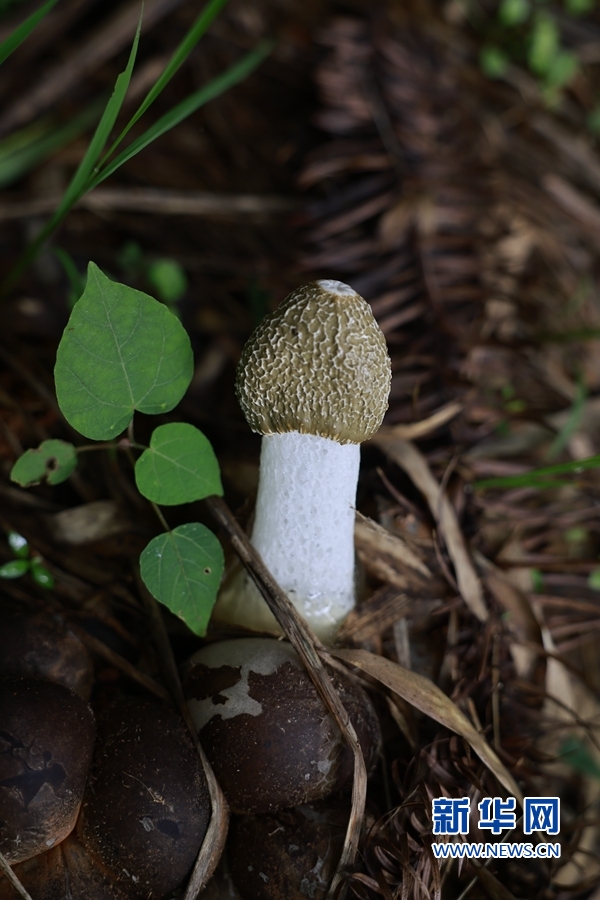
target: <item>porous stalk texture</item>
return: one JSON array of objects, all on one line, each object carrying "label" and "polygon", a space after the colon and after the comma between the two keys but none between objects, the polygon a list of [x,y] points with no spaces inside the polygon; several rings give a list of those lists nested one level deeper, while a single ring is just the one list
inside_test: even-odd
[{"label": "porous stalk texture", "polygon": [[260,479],[252,541],[268,568],[303,616],[322,639],[330,639],[355,604],[354,577],[354,527],[356,490],[361,450],[357,444],[340,444],[335,441],[317,436],[291,432],[263,437],[261,454]]}]

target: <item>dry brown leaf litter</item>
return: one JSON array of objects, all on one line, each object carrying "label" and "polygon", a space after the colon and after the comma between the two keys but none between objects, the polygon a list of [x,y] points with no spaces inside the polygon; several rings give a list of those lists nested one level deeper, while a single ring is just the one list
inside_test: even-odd
[{"label": "dry brown leaf litter", "polygon": [[[109,266],[126,236],[168,247],[192,271],[196,301],[189,318],[198,337],[197,395],[185,411],[202,426],[213,422],[220,453],[230,464],[232,499],[238,504],[250,493],[252,445],[231,451],[231,439],[245,434],[228,393],[233,365],[252,322],[243,293],[248,280],[258,276],[278,300],[301,279],[323,275],[348,281],[369,299],[394,355],[394,383],[387,427],[398,427],[397,441],[413,441],[420,467],[400,469],[373,447],[365,452],[359,508],[409,547],[433,575],[431,580],[401,568],[387,540],[385,554],[357,532],[357,548],[367,571],[366,601],[346,627],[346,639],[433,680],[484,735],[523,790],[561,792],[565,803],[562,888],[548,864],[513,864],[477,878],[469,896],[575,898],[599,883],[593,857],[599,847],[592,779],[555,756],[569,735],[594,753],[588,734],[598,726],[593,700],[600,689],[597,592],[586,582],[598,563],[597,475],[587,470],[554,490],[464,491],[477,478],[518,473],[551,462],[582,458],[597,452],[600,422],[595,395],[600,386],[596,268],[600,171],[596,149],[581,132],[576,93],[568,96],[567,114],[552,115],[510,86],[486,82],[477,70],[473,38],[448,26],[437,14],[392,6],[390,16],[336,16],[322,29],[317,145],[303,167],[299,181],[312,206],[302,273],[279,268],[292,257],[279,226],[205,223],[192,229],[181,219],[157,233],[153,220],[132,211],[114,215],[131,191],[125,177],[101,220],[92,209],[76,212],[63,238],[79,259],[98,253]],[[461,739],[452,737],[396,699],[383,762],[391,777],[387,788],[372,786],[379,812],[389,809],[364,843],[364,867],[350,878],[350,890],[363,897],[459,897],[474,871],[449,865],[440,874],[428,846],[430,797],[499,790]],[[255,136],[267,130],[258,87],[242,87],[246,107],[233,95],[202,118],[209,137],[201,148],[193,128],[172,139],[169,150],[178,163],[161,182],[170,153],[158,148],[134,175],[153,189],[290,195],[289,181],[265,168],[278,138],[281,158],[299,155],[293,126],[263,149]],[[145,536],[106,539],[99,563],[100,544],[82,548],[77,560],[42,533],[41,516],[77,505],[73,497],[43,497],[37,507],[4,482],[5,524],[23,530],[52,562],[59,582],[57,603],[120,629],[139,649],[143,616],[122,561]],[[51,403],[52,347],[29,349],[35,318],[22,295],[17,306],[26,338],[3,374],[2,456],[12,460],[19,449],[60,431]],[[269,15],[261,5],[253,19],[234,9],[206,58],[195,62],[199,79],[227,58],[226,38],[255,39]],[[108,465],[80,477],[78,503],[127,496],[127,475]],[[295,71],[287,83],[296,97],[309,54],[307,36],[289,26]],[[468,613],[467,598],[484,619],[481,596],[487,610],[485,623]],[[21,584],[6,587],[20,601],[28,597]],[[147,652],[143,667],[156,675],[156,663]],[[26,200],[40,201],[33,179]],[[51,332],[58,334],[56,311],[51,307]],[[35,296],[39,270],[26,287]],[[593,89],[595,74],[591,65],[584,75]],[[428,473],[429,494],[416,472]]]}]

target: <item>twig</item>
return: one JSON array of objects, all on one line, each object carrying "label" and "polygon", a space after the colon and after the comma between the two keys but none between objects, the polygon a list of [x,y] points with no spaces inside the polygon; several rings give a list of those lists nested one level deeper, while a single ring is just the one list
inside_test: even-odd
[{"label": "twig", "polygon": [[0,853],[0,868],[5,874],[19,895],[25,900],[32,900],[30,895],[23,886],[8,863],[3,854]]},{"label": "twig", "polygon": [[87,633],[86,631],[70,621],[69,627],[89,650],[101,657],[112,666],[153,694],[163,702],[172,703],[172,698],[170,693],[153,679],[142,672],[122,656],[114,651],[100,640]]},{"label": "twig", "polygon": [[[290,212],[298,208],[300,202],[292,197],[273,195],[216,193],[204,191],[182,191],[154,188],[97,188],[78,201],[74,208],[82,208],[98,213],[116,211],[140,212],[164,215],[186,215],[202,217],[242,215],[259,216]],[[0,221],[29,218],[53,212],[59,205],[63,195],[51,194],[27,200],[0,203]]]},{"label": "twig", "polygon": [[214,517],[225,530],[233,546],[279,624],[301,659],[318,693],[330,711],[354,755],[354,776],[351,813],[347,829],[345,843],[337,870],[331,882],[327,898],[342,898],[344,891],[342,881],[344,874],[353,864],[356,857],[365,807],[367,775],[361,747],[347,712],[333,686],[319,655],[326,650],[297,611],[264,564],[261,558],[223,500],[218,497],[211,497],[205,500]]}]

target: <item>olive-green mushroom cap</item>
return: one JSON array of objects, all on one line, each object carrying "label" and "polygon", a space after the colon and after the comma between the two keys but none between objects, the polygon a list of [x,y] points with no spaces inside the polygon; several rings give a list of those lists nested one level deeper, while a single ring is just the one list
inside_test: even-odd
[{"label": "olive-green mushroom cap", "polygon": [[347,285],[336,281],[323,280],[310,283],[292,292],[275,311],[266,316],[248,340],[237,369],[236,391],[241,407],[252,430],[264,435],[295,431],[330,438],[342,444],[362,442],[377,433],[387,408],[391,381],[391,365],[385,339],[367,302]]}]

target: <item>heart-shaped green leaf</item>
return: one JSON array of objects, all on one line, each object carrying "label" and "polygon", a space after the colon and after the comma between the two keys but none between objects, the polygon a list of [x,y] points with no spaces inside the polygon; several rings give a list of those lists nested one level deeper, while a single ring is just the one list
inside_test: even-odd
[{"label": "heart-shaped green leaf", "polygon": [[26,488],[46,480],[50,485],[56,485],[66,480],[77,466],[77,456],[75,448],[72,444],[56,439],[43,441],[39,448],[27,450],[15,463],[10,474],[11,480]]},{"label": "heart-shaped green leaf", "polygon": [[129,424],[135,410],[149,414],[157,414],[171,410],[183,397],[193,375],[193,358],[189,339],[181,323],[166,307],[147,295],[109,279],[90,261],[85,291],[74,308],[58,348],[55,375],[57,398],[61,409],[70,424],[86,437],[97,440],[108,440],[121,433]]},{"label": "heart-shaped green leaf", "polygon": [[222,547],[214,534],[200,523],[190,523],[177,527],[172,531],[158,536],[149,543],[140,556],[140,570],[143,581],[153,596],[183,620],[191,630],[200,636],[204,636],[215,601],[223,570],[224,558]]},{"label": "heart-shaped green leaf", "polygon": [[157,504],[170,505],[182,504],[214,495],[222,495],[223,491],[219,471],[219,466],[211,444],[201,431],[188,423],[172,423],[158,426],[152,434],[150,445],[136,462],[135,473],[137,487],[144,496]]}]

